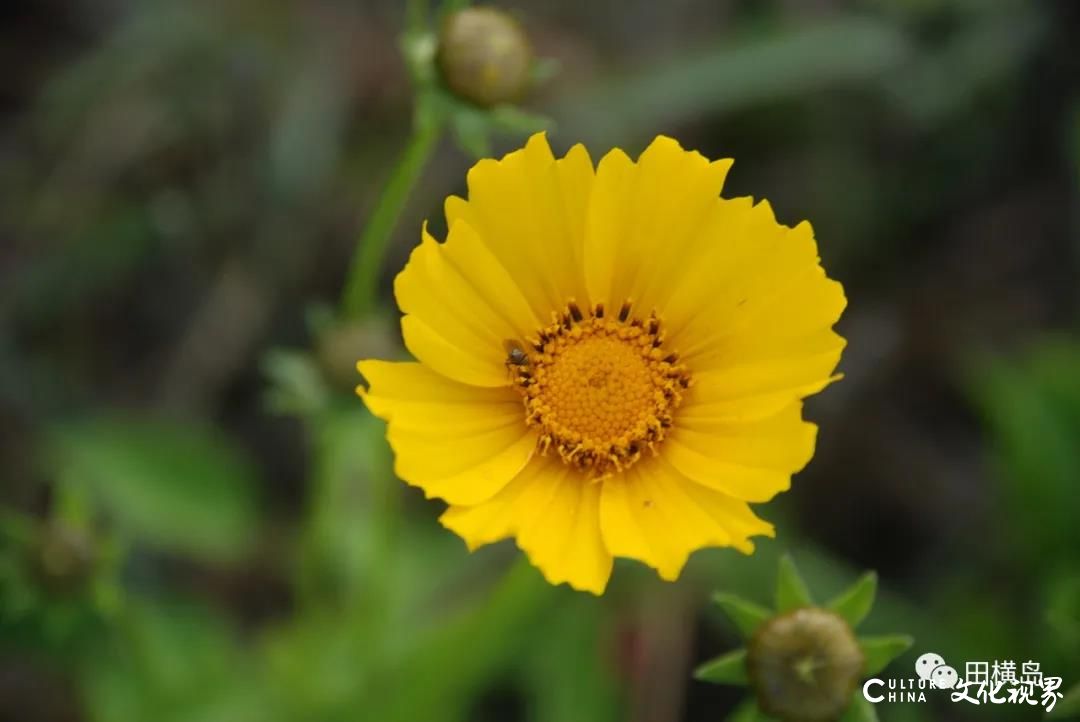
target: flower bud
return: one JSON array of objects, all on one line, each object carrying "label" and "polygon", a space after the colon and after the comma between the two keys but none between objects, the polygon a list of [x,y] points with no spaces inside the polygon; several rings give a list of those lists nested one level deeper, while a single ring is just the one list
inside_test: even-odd
[{"label": "flower bud", "polygon": [[501,11],[485,7],[473,7],[452,13],[445,18],[438,39],[437,62],[445,83],[458,96],[484,107],[519,99],[528,85],[533,61],[532,48],[521,26],[509,15]]},{"label": "flower bud", "polygon": [[823,722],[838,718],[849,705],[864,666],[864,656],[850,626],[835,613],[817,607],[803,607],[786,614],[771,618],[758,629],[748,645],[747,670],[760,710],[785,722]]}]

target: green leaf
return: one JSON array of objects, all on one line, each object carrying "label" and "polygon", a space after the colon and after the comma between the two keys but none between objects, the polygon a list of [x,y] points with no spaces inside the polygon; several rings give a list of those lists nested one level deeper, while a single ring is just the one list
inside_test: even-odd
[{"label": "green leaf", "polygon": [[312,414],[321,411],[331,399],[331,391],[316,360],[307,352],[279,349],[272,349],[265,354],[262,363],[262,369],[269,381],[269,387],[265,393],[264,400],[269,410],[275,414],[290,415]]},{"label": "green leaf", "polygon": [[864,15],[838,15],[828,21],[795,25],[773,33],[748,35],[741,40],[715,42],[669,55],[657,62],[645,64],[639,72],[603,77],[561,97],[551,113],[561,125],[574,128],[576,137],[584,142],[611,143],[613,139],[651,137],[652,130],[692,117],[722,117],[757,106],[773,104],[793,98],[804,97],[831,87],[873,82],[900,66],[914,54],[908,39],[892,24]]},{"label": "green leaf", "polygon": [[776,608],[779,613],[783,613],[799,607],[808,606],[813,604],[812,598],[805,582],[799,573],[790,555],[786,554],[779,560],[779,566],[776,590]]},{"label": "green leaf", "polygon": [[551,130],[554,126],[553,120],[545,116],[525,111],[515,106],[504,104],[493,107],[489,112],[489,118],[491,125],[497,129],[514,133],[530,134],[544,130]]},{"label": "green leaf", "polygon": [[909,649],[913,643],[913,638],[907,635],[888,635],[884,636],[862,637],[858,640],[865,657],[865,674],[871,676],[880,672],[897,657]]},{"label": "green leaf", "polygon": [[847,710],[840,718],[840,722],[878,722],[878,718],[875,706],[863,696],[861,689],[857,689],[853,694],[851,703]]},{"label": "green leaf", "polygon": [[1080,716],[1080,682],[1071,688],[1058,702],[1053,709],[1046,717],[1055,719]]},{"label": "green leaf", "polygon": [[[357,605],[361,589],[365,603],[374,604],[392,576],[401,570],[390,560],[397,549],[391,548],[400,513],[396,508],[400,484],[392,475],[392,460],[385,439],[385,424],[354,400],[343,400],[309,423],[312,457],[309,481],[311,490],[307,518],[308,528],[303,540],[297,580],[302,593],[321,600],[338,599],[346,606]],[[397,633],[398,641],[405,639],[404,633]]]},{"label": "green leaf", "polygon": [[1037,346],[1021,364],[995,361],[984,365],[973,374],[975,394],[994,438],[991,446],[1001,466],[1004,502],[1009,504],[1009,522],[1027,557],[1027,563],[1049,577],[1049,570],[1059,562],[1073,560],[1067,552],[1080,546],[1080,526],[1075,523],[1074,505],[1059,503],[1071,495],[1080,472],[1080,445],[1075,443],[1080,433],[1080,364],[1080,344],[1068,339],[1050,339]]},{"label": "green leaf", "polygon": [[730,593],[718,593],[713,596],[713,601],[722,608],[744,637],[748,638],[771,614],[770,610]]},{"label": "green leaf", "polygon": [[1067,649],[1080,649],[1080,566],[1075,569],[1058,571],[1045,582],[1045,618],[1050,631],[1055,635],[1059,647]]},{"label": "green leaf", "polygon": [[48,457],[62,483],[86,492],[92,505],[123,532],[165,549],[220,560],[234,560],[249,551],[258,527],[253,466],[216,430],[147,419],[100,418],[54,428],[47,440]]},{"label": "green leaf", "polygon": [[857,627],[865,618],[872,608],[877,590],[877,574],[873,570],[865,574],[846,590],[828,603],[827,607],[838,614],[853,628]]},{"label": "green leaf", "polygon": [[123,722],[148,720],[205,722],[231,720],[274,720],[270,697],[254,673],[256,667],[244,648],[236,642],[227,620],[210,609],[172,600],[156,600],[153,604],[132,601],[124,612],[123,634],[78,659],[80,684],[91,718]]},{"label": "green leaf", "polygon": [[[918,127],[928,127],[963,113],[981,94],[1006,82],[1026,63],[1032,54],[1046,40],[1048,26],[1045,16],[1035,10],[1032,3],[997,3],[1003,11],[974,17],[959,31],[918,55],[902,74],[886,78],[886,88],[894,101],[902,107],[904,116]],[[944,84],[939,80],[947,71],[950,81]]]},{"label": "green leaf", "polygon": [[458,109],[452,115],[452,124],[453,138],[461,150],[474,159],[479,159],[491,156],[491,146],[489,134],[489,124],[483,113],[470,109]]},{"label": "green leaf", "polygon": [[[410,722],[451,717],[456,720],[468,719],[465,708],[505,670],[513,666],[517,658],[530,653],[530,647],[522,642],[526,635],[542,626],[551,614],[553,601],[561,592],[546,583],[538,572],[522,556],[482,598],[482,602],[462,615],[444,619],[430,629],[430,639],[408,652],[390,689],[382,694],[378,707],[364,717],[382,722]],[[446,713],[448,702],[461,702],[462,709],[451,716]]]},{"label": "green leaf", "polygon": [[522,666],[521,683],[531,701],[529,718],[531,722],[614,722],[622,718],[620,703],[624,689],[604,651],[605,609],[577,595],[565,599],[548,614],[541,629],[535,630],[535,636],[524,641],[529,651],[518,659]]},{"label": "green leaf", "polygon": [[745,648],[740,648],[703,664],[696,669],[693,676],[698,680],[720,684],[746,685],[748,681],[746,662],[747,652]]}]

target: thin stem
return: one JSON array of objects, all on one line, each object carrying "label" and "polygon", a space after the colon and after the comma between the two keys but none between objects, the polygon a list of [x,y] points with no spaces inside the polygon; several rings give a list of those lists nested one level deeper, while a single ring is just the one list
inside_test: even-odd
[{"label": "thin stem", "polygon": [[430,123],[414,128],[413,134],[375,206],[374,212],[361,235],[350,266],[342,299],[342,314],[347,318],[360,318],[370,313],[375,305],[378,281],[386,249],[406,202],[437,142],[441,135],[441,123]]},{"label": "thin stem", "polygon": [[408,0],[406,8],[406,27],[412,31],[421,31],[427,25],[428,5],[427,0]]}]

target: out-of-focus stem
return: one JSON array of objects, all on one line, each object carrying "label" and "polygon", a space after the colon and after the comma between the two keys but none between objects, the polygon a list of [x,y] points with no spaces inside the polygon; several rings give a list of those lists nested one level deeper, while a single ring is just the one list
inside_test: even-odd
[{"label": "out-of-focus stem", "polygon": [[441,124],[431,123],[415,127],[411,138],[376,204],[374,211],[359,239],[347,276],[341,307],[343,318],[361,318],[369,314],[375,305],[379,275],[388,244],[409,196],[441,135]]},{"label": "out-of-focus stem", "polygon": [[425,26],[427,22],[428,10],[428,5],[427,0],[408,0],[406,7],[406,27],[412,30],[422,30]]}]

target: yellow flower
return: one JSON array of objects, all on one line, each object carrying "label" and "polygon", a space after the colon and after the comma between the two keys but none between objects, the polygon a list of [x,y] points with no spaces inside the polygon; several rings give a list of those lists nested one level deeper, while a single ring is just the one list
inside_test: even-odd
[{"label": "yellow flower", "polygon": [[634,161],[615,148],[595,167],[581,144],[556,160],[541,133],[501,160],[482,159],[468,173],[468,200],[452,196],[445,203],[448,239],[440,244],[427,231],[395,283],[404,341],[418,362],[361,361],[358,366],[369,387],[357,389],[373,413],[386,420],[399,478],[450,504],[440,521],[473,548],[512,536],[549,581],[600,594],[606,586],[615,556],[641,560],[667,580],[676,580],[691,551],[711,545],[753,552],[752,536],[774,534],[748,507],[782,492],[812,456],[817,427],[801,419],[802,399],[831,383],[845,340],[831,330],[846,304],[841,285],[824,276],[810,224],[780,226],[767,202],[717,197],[732,160],[710,161],[661,135]]}]

